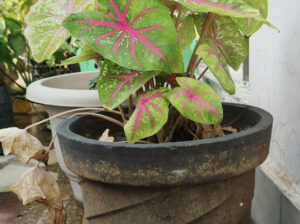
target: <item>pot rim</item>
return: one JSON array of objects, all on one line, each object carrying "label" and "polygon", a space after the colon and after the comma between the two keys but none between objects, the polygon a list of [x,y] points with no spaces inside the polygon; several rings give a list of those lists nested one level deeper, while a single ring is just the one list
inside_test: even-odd
[{"label": "pot rim", "polygon": [[255,113],[260,115],[260,119],[257,124],[250,128],[239,132],[219,137],[207,139],[194,140],[175,142],[160,143],[148,144],[139,144],[121,143],[115,142],[111,143],[105,142],[101,142],[95,139],[90,139],[75,133],[70,130],[70,126],[75,122],[85,116],[76,116],[72,118],[62,121],[58,126],[56,130],[60,133],[58,134],[72,140],[78,141],[85,142],[92,145],[102,145],[110,148],[126,146],[127,149],[138,149],[151,150],[155,148],[177,149],[180,148],[184,149],[185,146],[197,146],[206,145],[210,143],[220,143],[230,141],[244,137],[255,133],[259,130],[263,130],[267,129],[271,125],[273,121],[273,117],[270,113],[263,109],[254,106],[232,103],[223,103],[223,106],[232,106],[247,110]]},{"label": "pot rim", "polygon": [[[83,79],[90,79],[97,76],[99,72],[95,71],[90,72],[82,72],[65,74],[57,76],[51,77],[46,78],[38,80],[32,83],[27,87],[26,98],[30,101],[41,104],[54,106],[65,107],[97,107],[101,106],[97,90],[89,90],[87,85],[86,89],[82,87],[78,87],[78,85],[81,85]],[[72,87],[71,82],[72,84],[72,79],[78,80],[76,81],[80,83],[75,84],[76,87]],[[69,83],[69,88],[64,88],[65,84],[62,86],[61,82],[65,82]]]}]

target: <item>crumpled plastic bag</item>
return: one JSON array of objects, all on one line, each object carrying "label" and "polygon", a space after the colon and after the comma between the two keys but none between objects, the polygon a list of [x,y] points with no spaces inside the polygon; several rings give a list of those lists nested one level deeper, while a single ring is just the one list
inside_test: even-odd
[{"label": "crumpled plastic bag", "polygon": [[40,167],[37,166],[30,169],[22,176],[21,180],[11,187],[11,189],[14,193],[18,195],[19,199],[23,202],[23,206],[35,201],[41,202],[47,206],[51,217],[55,224],[66,224],[66,217],[60,192],[58,184],[52,176]]},{"label": "crumpled plastic bag", "polygon": [[12,154],[17,156],[22,163],[27,164],[32,158],[47,164],[48,160],[48,156],[47,147],[43,146],[39,140],[35,137],[30,134],[24,129],[20,129],[15,127],[0,129],[0,141],[2,144],[4,155]]}]

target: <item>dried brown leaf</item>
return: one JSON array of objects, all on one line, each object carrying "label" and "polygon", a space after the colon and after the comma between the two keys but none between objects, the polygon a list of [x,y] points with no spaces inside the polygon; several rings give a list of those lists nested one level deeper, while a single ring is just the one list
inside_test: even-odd
[{"label": "dried brown leaf", "polygon": [[11,154],[16,155],[21,162],[25,164],[26,164],[30,161],[29,160],[33,158],[39,161],[42,160],[41,162],[47,163],[48,159],[48,156],[44,156],[47,152],[47,148],[41,144],[41,143],[38,139],[27,132],[26,130],[17,128],[15,127],[11,127],[13,128],[0,129],[0,142],[2,142],[3,152],[4,150],[4,155],[8,155]]},{"label": "dried brown leaf", "polygon": [[103,133],[101,137],[100,136],[99,141],[106,142],[114,142],[114,137],[109,136],[109,129],[106,129]]},{"label": "dried brown leaf", "polygon": [[41,202],[47,206],[51,217],[54,221],[55,224],[66,224],[66,218],[64,210],[61,196],[58,184],[52,176],[44,170],[37,166],[30,169],[25,173],[23,175],[20,181],[11,187],[11,189],[14,193],[18,195],[19,199],[23,202],[23,206],[35,201]]}]

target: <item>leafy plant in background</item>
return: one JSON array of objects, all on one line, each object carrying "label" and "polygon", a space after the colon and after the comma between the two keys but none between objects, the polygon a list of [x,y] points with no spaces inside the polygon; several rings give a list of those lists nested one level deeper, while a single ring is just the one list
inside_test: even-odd
[{"label": "leafy plant in background", "polygon": [[[63,43],[71,37],[82,42],[83,47],[80,55],[63,61],[64,65],[76,63],[94,58],[101,70],[97,81],[97,86],[101,103],[108,111],[122,115],[122,122],[106,116],[98,115],[123,127],[128,142],[133,143],[143,140],[151,143],[189,140],[224,135],[223,130],[231,130],[220,125],[223,117],[222,105],[218,96],[210,86],[201,80],[207,70],[211,71],[225,91],[231,94],[235,94],[235,87],[229,72],[229,67],[237,71],[247,55],[247,43],[244,36],[250,36],[258,30],[263,24],[272,25],[265,20],[267,15],[267,0],[151,0],[147,1],[135,0],[68,0],[64,1],[54,0],[38,0],[31,8],[26,17],[27,26],[25,33],[34,57],[36,61],[41,62],[51,57]],[[197,44],[189,62],[188,68],[184,70],[182,52],[187,49],[198,35]],[[195,71],[201,62],[207,66],[200,75],[196,75]],[[128,100],[128,114],[123,109],[122,104]],[[9,138],[11,134],[5,132],[1,141]],[[114,111],[117,106],[120,111]]]}]

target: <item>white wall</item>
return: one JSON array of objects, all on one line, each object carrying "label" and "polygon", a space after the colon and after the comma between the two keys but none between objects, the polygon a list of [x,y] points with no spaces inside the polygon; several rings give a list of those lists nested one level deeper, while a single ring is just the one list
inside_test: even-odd
[{"label": "white wall", "polygon": [[[268,20],[280,29],[280,33],[265,26],[251,38],[250,45],[250,81],[251,85],[250,104],[258,106],[271,112],[274,117],[273,135],[268,162],[272,163],[271,167],[275,167],[276,169],[270,168],[272,179],[279,188],[285,189],[283,193],[287,193],[289,199],[300,208],[300,201],[293,196],[299,194],[300,190],[300,4],[299,0],[269,0],[269,15]],[[280,171],[280,176],[277,171]]]},{"label": "white wall", "polygon": [[270,21],[280,29],[279,33],[265,26],[256,34],[252,38],[250,44],[250,73],[251,91],[250,102],[254,105],[259,106],[268,110],[273,114],[274,118],[273,138],[271,148],[270,159],[277,163],[288,176],[297,183],[300,189],[300,4],[299,0],[290,0],[286,1],[278,0],[269,0],[269,15],[268,20]]}]

